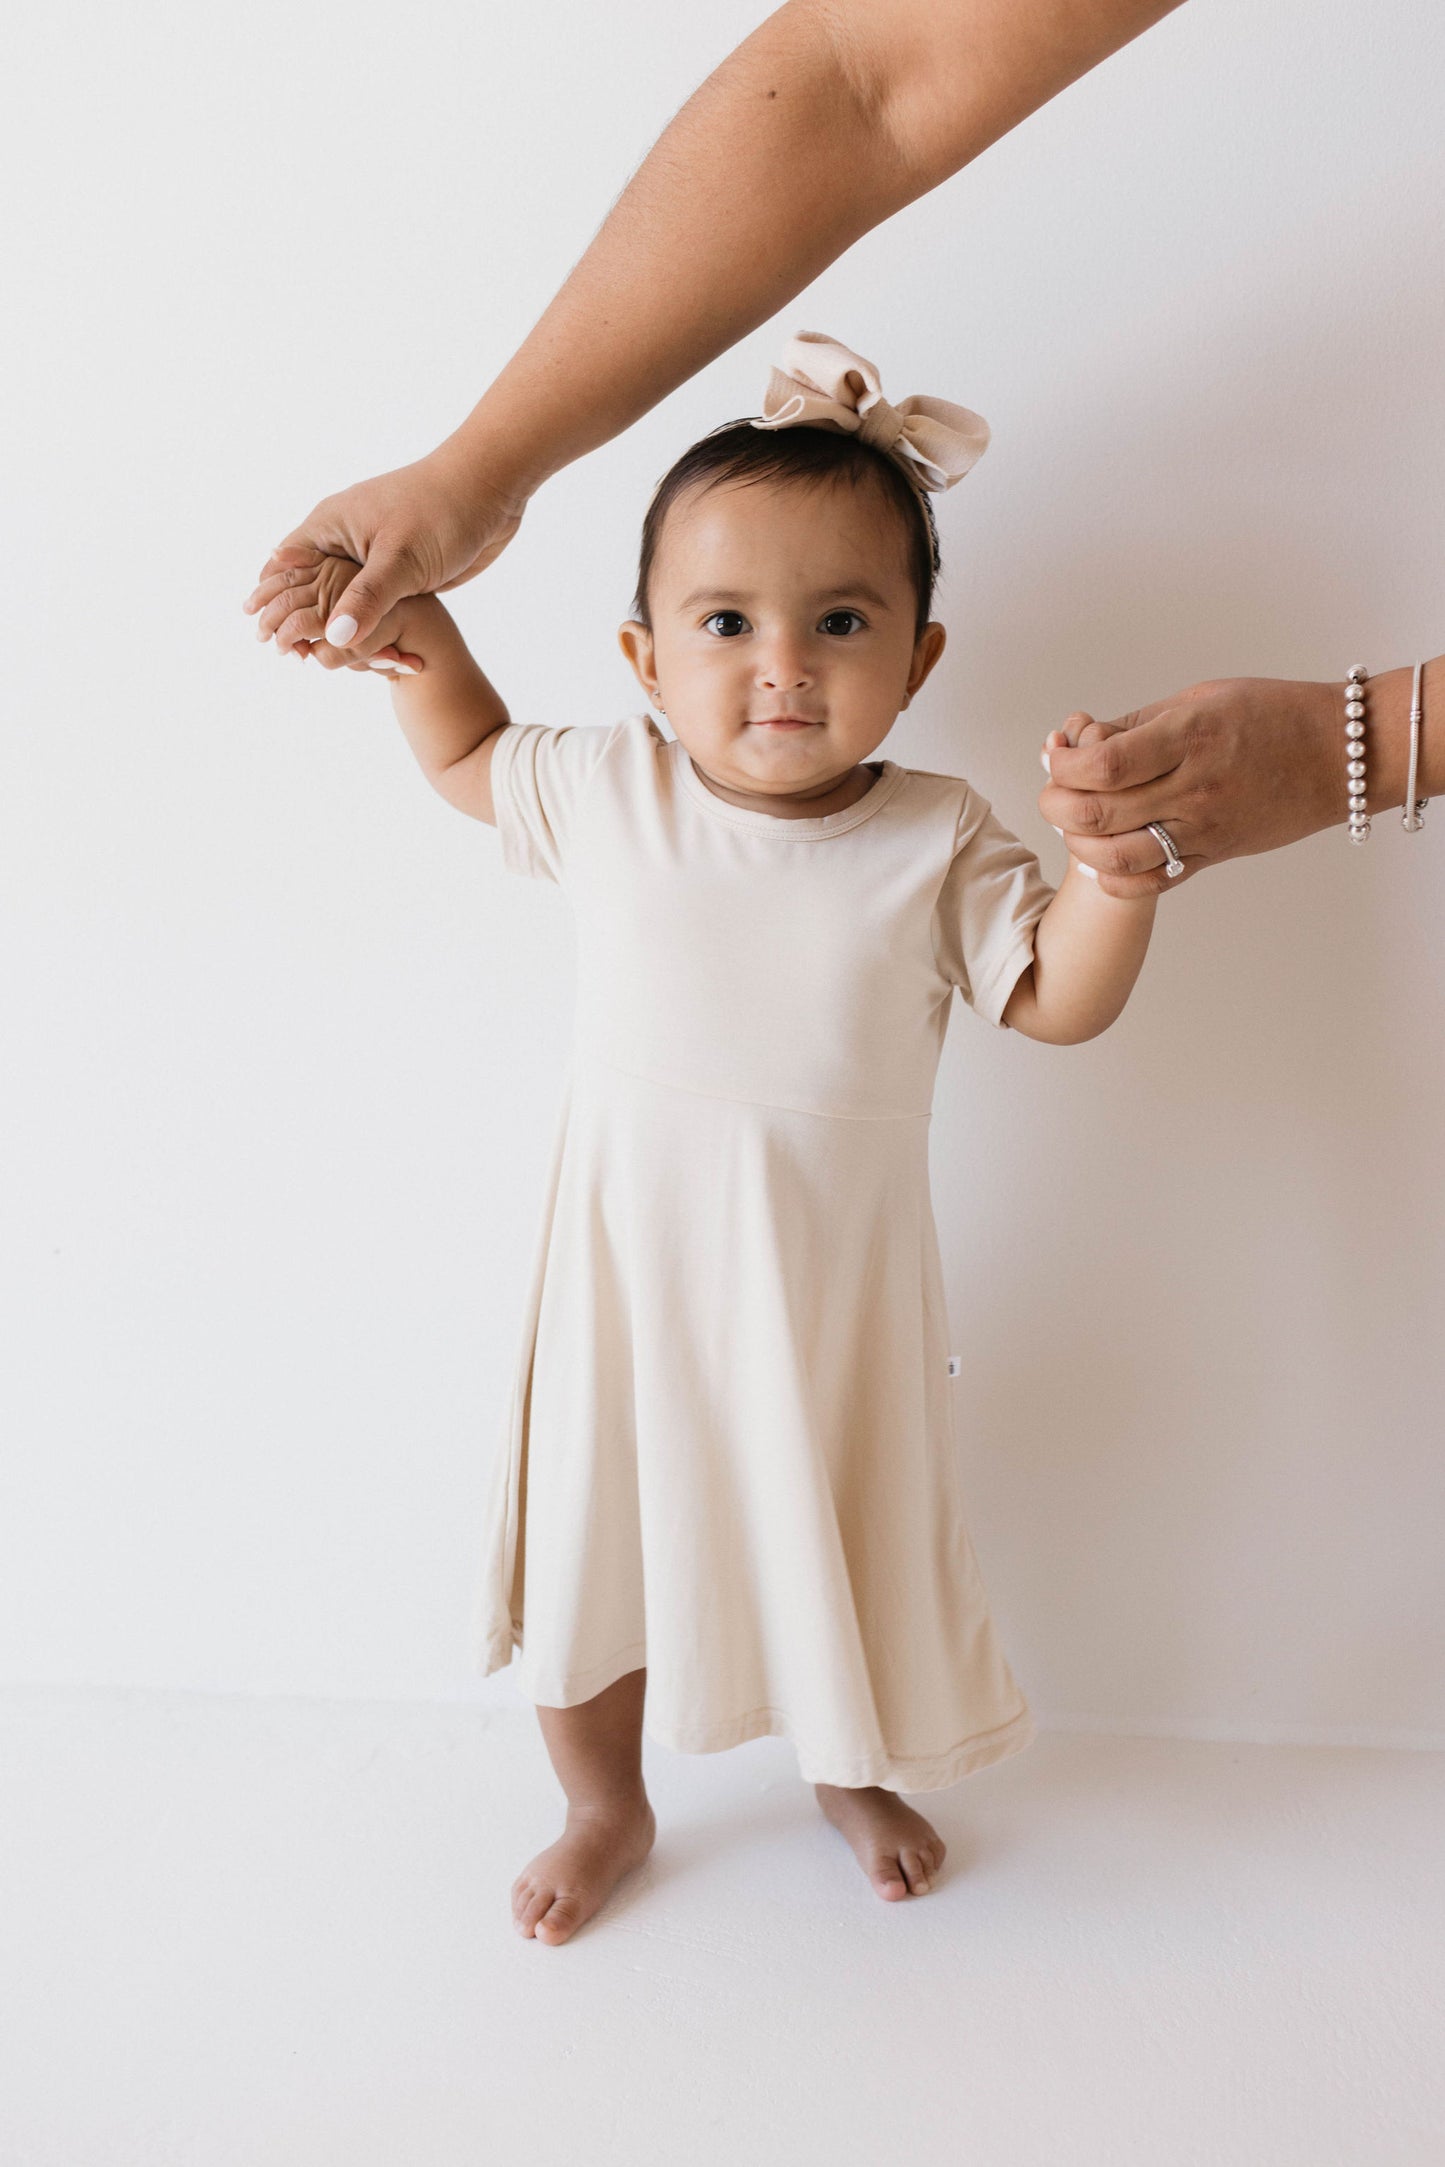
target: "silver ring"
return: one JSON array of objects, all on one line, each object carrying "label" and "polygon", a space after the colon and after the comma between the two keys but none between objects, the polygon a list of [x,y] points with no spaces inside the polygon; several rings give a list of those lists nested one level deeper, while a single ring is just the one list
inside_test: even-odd
[{"label": "silver ring", "polygon": [[1159,822],[1145,823],[1148,831],[1153,835],[1165,852],[1166,878],[1173,879],[1184,872],[1184,862],[1166,828]]}]

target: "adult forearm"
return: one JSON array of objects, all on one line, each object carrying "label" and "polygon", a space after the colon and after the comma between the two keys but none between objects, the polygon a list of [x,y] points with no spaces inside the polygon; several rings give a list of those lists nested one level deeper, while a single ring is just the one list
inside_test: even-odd
[{"label": "adult forearm", "polygon": [[597,235],[520,349],[439,453],[495,478],[501,467],[521,494],[620,432],[691,375],[779,310],[860,236],[935,186],[1060,89],[1179,4],[1179,0],[790,0],[735,49],[684,105],[617,200]]},{"label": "adult forearm", "polygon": [[[1258,701],[1240,703],[1246,715],[1243,730],[1215,748],[1217,790],[1201,780],[1206,797],[1216,799],[1235,785],[1243,786],[1252,825],[1248,835],[1235,835],[1217,855],[1243,854],[1274,848],[1346,822],[1349,804],[1346,766],[1345,687],[1343,676],[1332,681],[1245,680],[1245,691],[1262,695],[1267,710],[1279,709],[1285,726],[1272,733],[1259,727]],[[1368,810],[1373,816],[1403,807],[1408,772],[1413,664],[1385,670],[1367,680],[1365,755]],[[1422,720],[1416,790],[1420,797],[1445,795],[1445,658],[1426,660],[1422,672]],[[1140,809],[1140,817],[1168,820],[1168,812],[1153,806]],[[1199,758],[1188,749],[1188,715],[1183,716],[1185,757]],[[1225,708],[1233,704],[1228,683],[1222,689]]]}]

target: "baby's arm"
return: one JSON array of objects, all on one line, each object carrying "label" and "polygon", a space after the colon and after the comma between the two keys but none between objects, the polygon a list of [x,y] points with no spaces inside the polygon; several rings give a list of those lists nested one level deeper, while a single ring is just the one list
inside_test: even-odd
[{"label": "baby's arm", "polygon": [[510,722],[506,705],[474,659],[446,606],[433,594],[400,602],[380,623],[390,644],[422,660],[420,674],[402,675],[387,671],[397,720],[427,781],[447,800],[472,817],[495,824],[490,785],[491,760],[500,732]]},{"label": "baby's arm", "polygon": [[1125,900],[1106,895],[1072,857],[1065,879],[1035,927],[1033,963],[1022,973],[1002,1013],[1003,1022],[1029,1037],[1057,1044],[1076,1043],[1097,1036],[1118,1018],[1134,986],[1147,950],[1157,904],[1156,894]]},{"label": "baby's arm", "polygon": [[[1077,1043],[1099,1035],[1120,1016],[1141,970],[1151,935],[1157,901],[1155,893],[1123,900],[1103,893],[1091,871],[1071,855],[1064,881],[1035,927],[1033,962],[1021,975],[1001,1015],[1004,1023],[1030,1037],[1057,1044]],[[1068,732],[1054,732],[1049,739],[1068,742]],[[1092,724],[1089,731],[1102,734],[1102,725]]]},{"label": "baby's arm", "polygon": [[[408,598],[392,607],[375,628],[385,642],[384,655],[405,657],[382,668],[382,657],[373,658],[372,667],[389,679],[397,720],[426,779],[442,796],[472,817],[496,824],[490,789],[490,762],[501,729],[509,723],[508,709],[471,654],[450,612],[434,594]],[[359,568],[345,558],[325,558],[314,570],[319,593],[334,585],[343,589]]]}]

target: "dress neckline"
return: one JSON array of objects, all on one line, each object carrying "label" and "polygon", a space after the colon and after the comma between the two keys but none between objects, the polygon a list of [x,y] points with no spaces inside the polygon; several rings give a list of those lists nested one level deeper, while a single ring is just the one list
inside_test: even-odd
[{"label": "dress neckline", "polygon": [[855,804],[827,815],[792,817],[734,805],[716,795],[705,785],[681,740],[671,740],[674,771],[684,792],[713,816],[732,826],[798,840],[819,839],[848,830],[874,815],[897,791],[908,771],[890,759],[862,764],[876,766],[879,771],[870,789]]}]

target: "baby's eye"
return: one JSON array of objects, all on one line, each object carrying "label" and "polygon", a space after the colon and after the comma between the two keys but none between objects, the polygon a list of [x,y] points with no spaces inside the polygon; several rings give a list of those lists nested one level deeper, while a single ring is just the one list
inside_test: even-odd
[{"label": "baby's eye", "polygon": [[[739,624],[745,622],[740,612],[733,610],[721,610],[713,613],[703,621],[705,626],[712,624],[717,618],[725,618],[734,620]],[[724,634],[723,637],[731,637],[733,634]]]},{"label": "baby's eye", "polygon": [[852,609],[838,609],[829,612],[822,621],[825,627],[837,618],[856,618],[861,625],[865,622],[860,613]]}]

